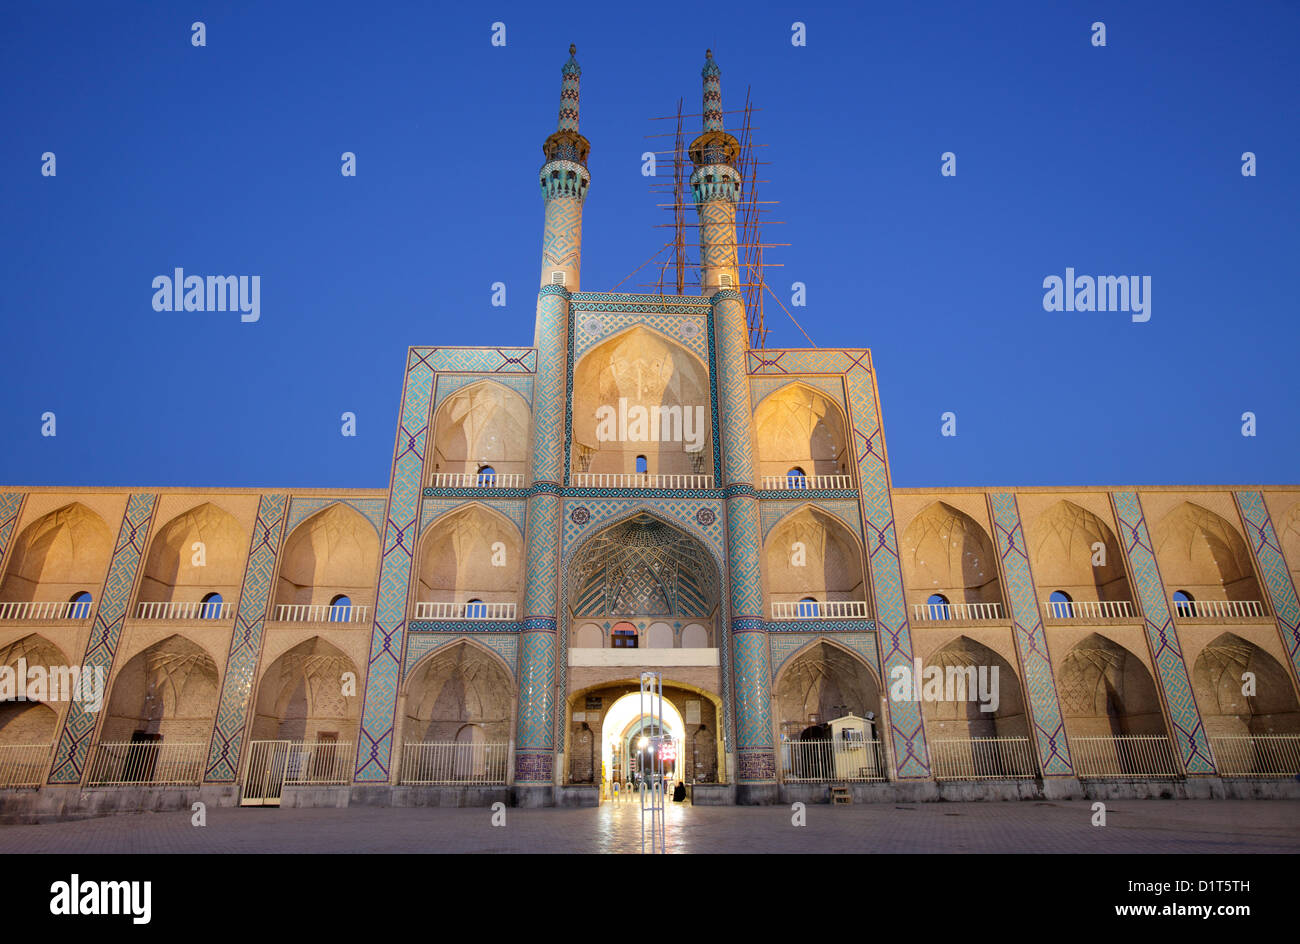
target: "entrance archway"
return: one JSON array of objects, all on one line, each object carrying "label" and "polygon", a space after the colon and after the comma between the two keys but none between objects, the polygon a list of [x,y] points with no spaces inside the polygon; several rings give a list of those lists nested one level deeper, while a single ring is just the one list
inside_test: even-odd
[{"label": "entrance archway", "polygon": [[[631,692],[617,699],[610,707],[603,720],[601,754],[605,781],[625,782],[634,778],[638,757],[644,754],[648,746],[645,741],[658,732],[652,716],[660,713],[657,706],[652,707],[648,695],[643,701],[639,692]],[[687,728],[678,709],[666,695],[662,702],[663,734],[673,739],[675,743],[671,752],[671,760],[666,757],[664,767],[666,775],[674,779],[680,771],[680,761]]]}]

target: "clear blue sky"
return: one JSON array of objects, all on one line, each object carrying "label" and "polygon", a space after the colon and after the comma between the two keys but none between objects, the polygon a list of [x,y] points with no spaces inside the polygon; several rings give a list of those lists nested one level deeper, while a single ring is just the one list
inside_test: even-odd
[{"label": "clear blue sky", "polygon": [[[870,346],[878,371],[895,485],[1280,483],[1300,481],[1296,271],[1300,223],[1300,7],[1293,2],[785,4],[409,4],[7,4],[0,46],[0,258],[4,335],[0,391],[0,485],[386,486],[407,345],[531,345],[541,243],[540,144],[555,125],[560,69],[572,40],[582,65],[582,129],[592,142],[582,288],[607,292],[658,247],[664,218],[639,171],[652,116],[668,114],[681,96],[698,112],[703,51],[711,46],[723,70],[724,106],[738,108],[749,85],[759,106],[778,235],[793,246],[769,253],[771,283],[788,298],[791,281],[807,283],[808,306],[795,312],[819,346]],[[260,274],[262,320],[245,325],[232,313],[153,312],[151,280],[179,266],[191,274]],[[1135,325],[1125,313],[1044,312],[1042,280],[1071,266],[1081,273],[1151,275],[1152,320]],[[803,346],[802,338],[777,310],[769,346]],[[357,413],[359,437],[340,436],[342,411]],[[340,176],[341,152],[357,153],[358,177]],[[939,176],[941,152],[956,152],[958,176]],[[490,307],[491,283],[507,283],[508,307]],[[207,47],[190,46],[190,22],[206,22]],[[1258,177],[1240,175],[1242,151],[1257,153]],[[944,411],[957,413],[958,437],[939,436]],[[1107,47],[1090,45],[1090,23],[1106,22]],[[57,178],[39,174],[44,151],[57,154]],[[1257,414],[1258,436],[1240,435],[1242,412]],[[56,412],[57,437],[40,436],[43,412]],[[506,47],[489,44],[494,20],[506,22]],[[806,23],[807,47],[790,44],[793,21]]]}]

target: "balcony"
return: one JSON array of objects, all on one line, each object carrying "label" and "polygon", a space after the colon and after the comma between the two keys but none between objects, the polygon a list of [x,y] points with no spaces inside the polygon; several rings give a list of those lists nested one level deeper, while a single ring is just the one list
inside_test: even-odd
[{"label": "balcony", "polygon": [[923,603],[913,604],[913,619],[920,621],[985,621],[1005,619],[1001,602],[978,602],[976,603]]},{"label": "balcony", "polygon": [[1056,620],[1073,620],[1084,619],[1117,620],[1132,619],[1135,615],[1133,605],[1128,601],[1042,601],[1045,618]]},{"label": "balcony", "polygon": [[1261,601],[1217,600],[1189,600],[1173,600],[1175,615],[1180,618],[1193,619],[1238,619],[1265,618],[1267,614]]},{"label": "balcony", "polygon": [[92,610],[92,601],[88,600],[67,602],[47,601],[29,601],[0,603],[0,620],[80,620],[88,618]]},{"label": "balcony", "polygon": [[515,602],[497,603],[470,602],[465,603],[421,601],[416,603],[414,619],[419,620],[492,620],[515,621],[517,606]]},{"label": "balcony", "polygon": [[576,487],[616,488],[703,489],[713,489],[714,477],[710,474],[660,474],[638,473],[605,473],[573,472],[571,476],[571,485]]},{"label": "balcony", "polygon": [[813,475],[787,474],[785,475],[764,475],[761,480],[761,488],[767,490],[797,490],[812,489],[819,490],[842,489],[853,489],[852,476],[847,474]]},{"label": "balcony", "polygon": [[773,620],[850,619],[867,619],[870,615],[866,601],[804,601],[773,601],[771,607]]},{"label": "balcony", "polygon": [[360,623],[368,621],[369,606],[360,605],[311,604],[313,605],[283,604],[276,607],[273,619],[277,621],[290,622],[349,622]]},{"label": "balcony", "polygon": [[433,473],[428,484],[432,487],[453,488],[521,488],[524,483],[524,474],[518,473],[481,472],[483,473]]},{"label": "balcony", "polygon": [[139,602],[136,617],[143,620],[221,620],[230,619],[233,615],[233,604],[216,600],[209,601],[169,602]]}]

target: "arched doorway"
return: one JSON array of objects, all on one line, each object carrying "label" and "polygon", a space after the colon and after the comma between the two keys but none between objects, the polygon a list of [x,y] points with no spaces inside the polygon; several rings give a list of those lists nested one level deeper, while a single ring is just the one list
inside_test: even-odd
[{"label": "arched doorway", "polygon": [[[667,695],[663,698],[661,713],[648,696],[643,699],[639,692],[629,692],[616,700],[605,714],[602,725],[601,765],[605,782],[637,781],[640,772],[649,768],[650,738],[657,736],[671,738],[673,743],[661,750],[665,774],[672,781],[681,773],[686,727],[682,714]],[[656,715],[662,713],[663,730],[658,727]]]}]

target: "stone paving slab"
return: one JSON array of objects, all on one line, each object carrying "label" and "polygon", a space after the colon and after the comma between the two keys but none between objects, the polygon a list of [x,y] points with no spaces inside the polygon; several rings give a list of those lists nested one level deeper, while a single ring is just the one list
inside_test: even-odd
[{"label": "stone paving slab", "polygon": [[[790,807],[670,807],[667,816],[667,847],[669,852],[734,853],[1300,853],[1300,801],[1115,801],[1107,804],[1107,827],[1093,827],[1090,802],[940,803],[903,805],[807,806],[805,827],[793,827]],[[391,808],[307,809],[209,808],[206,828],[191,826],[191,812],[129,814],[45,825],[0,826],[0,854],[67,853],[465,853],[592,853],[640,851],[640,816],[635,804],[587,809],[506,809],[506,826],[493,828],[491,809]]]}]

